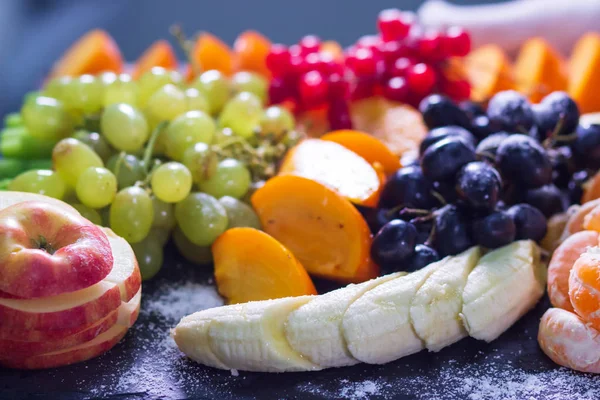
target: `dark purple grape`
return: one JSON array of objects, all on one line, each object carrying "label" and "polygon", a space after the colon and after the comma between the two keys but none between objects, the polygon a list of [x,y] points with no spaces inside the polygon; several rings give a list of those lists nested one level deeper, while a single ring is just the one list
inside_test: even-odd
[{"label": "dark purple grape", "polygon": [[486,114],[484,109],[481,104],[471,101],[464,101],[459,104],[459,108],[465,113],[470,120],[472,120],[476,117],[478,116],[485,115]]},{"label": "dark purple grape", "polygon": [[600,125],[590,124],[579,124],[576,129],[576,139],[570,144],[575,158],[581,160],[586,168],[595,169],[595,170],[600,168]]},{"label": "dark purple grape", "polygon": [[473,146],[477,143],[475,138],[470,132],[463,128],[458,126],[446,126],[432,129],[423,140],[420,145],[420,154],[423,155],[427,148],[443,139],[453,136],[457,136],[464,139]]},{"label": "dark purple grape", "polygon": [[548,218],[565,210],[565,204],[560,190],[554,184],[549,184],[536,189],[531,189],[526,191],[523,196],[523,202],[524,202],[536,208],[544,214]]},{"label": "dark purple grape", "polygon": [[488,103],[487,115],[491,123],[498,125],[499,129],[512,132],[528,133],[534,125],[534,118],[532,109],[530,103],[526,97],[516,91],[510,90],[500,92],[493,96]]},{"label": "dark purple grape", "polygon": [[485,115],[481,115],[476,117],[472,120],[472,126],[471,131],[477,138],[481,140],[498,131],[490,122],[488,117]]},{"label": "dark purple grape", "polygon": [[580,204],[583,193],[583,184],[591,178],[592,174],[587,170],[582,170],[573,174],[572,179],[569,181],[567,190],[570,204]]},{"label": "dark purple grape", "polygon": [[490,210],[494,208],[499,199],[502,183],[499,173],[495,168],[484,162],[471,162],[462,167],[457,176],[456,185],[456,190],[460,199],[464,201],[470,208],[486,209]]},{"label": "dark purple grape", "polygon": [[417,241],[416,239],[417,244],[423,244],[427,242],[430,238],[433,227],[433,220],[425,218],[415,218],[411,222],[417,230]]},{"label": "dark purple grape", "polygon": [[[538,128],[539,136],[544,139],[550,137],[557,128],[556,136],[565,136],[574,132],[579,122],[580,113],[577,105],[571,97],[566,93],[562,91],[556,91],[543,98],[539,104],[533,106],[535,122]],[[560,120],[560,127],[558,126]]]},{"label": "dark purple grape", "polygon": [[508,209],[506,212],[512,219],[516,228],[516,240],[532,240],[539,242],[546,235],[547,229],[547,219],[538,209],[528,204],[517,204]]},{"label": "dark purple grape", "polygon": [[415,227],[411,224],[399,219],[395,219],[384,225],[374,238],[371,247],[371,256],[374,262],[381,266],[402,268],[402,263],[412,256],[416,243],[417,231]]},{"label": "dark purple grape", "polygon": [[458,198],[458,197],[454,183],[450,181],[446,182],[438,182],[433,182],[433,189],[435,193],[440,196],[444,199],[444,204],[451,203],[455,202]]},{"label": "dark purple grape", "polygon": [[456,205],[448,204],[435,212],[435,230],[433,240],[432,247],[436,249],[441,257],[449,255],[455,255],[465,250],[474,245],[474,243],[470,236],[467,218],[461,210]]},{"label": "dark purple grape", "polygon": [[515,240],[516,233],[516,229],[514,221],[506,212],[500,211],[496,211],[485,217],[475,220],[472,225],[472,237],[476,240],[477,244],[487,248],[497,248],[509,244]]},{"label": "dark purple grape", "polygon": [[380,208],[375,208],[355,205],[367,223],[372,233],[375,234],[386,224],[392,220],[396,218],[397,214],[388,209]]},{"label": "dark purple grape", "polygon": [[447,97],[438,94],[434,94],[424,98],[419,105],[419,110],[423,117],[425,123],[429,129],[446,126],[455,125],[460,126],[466,129],[470,128],[470,121],[464,111],[462,110]]},{"label": "dark purple grape", "polygon": [[407,267],[405,270],[409,272],[415,271],[423,268],[430,264],[440,260],[440,257],[436,250],[426,245],[422,244],[417,244],[415,248],[415,252],[410,259]]},{"label": "dark purple grape", "polygon": [[538,142],[529,136],[518,134],[514,134],[505,139],[500,145],[497,151],[496,158],[496,165],[504,178],[526,188],[537,188],[550,183],[552,180],[552,166],[545,151]]},{"label": "dark purple grape", "polygon": [[486,160],[491,162],[495,162],[496,153],[502,141],[507,138],[509,134],[505,132],[499,132],[491,135],[487,137],[480,142],[476,148],[476,154],[479,159]]},{"label": "dark purple grape", "polygon": [[421,167],[424,175],[432,181],[443,181],[449,179],[453,179],[462,166],[470,162],[475,160],[475,154],[473,146],[464,140],[457,137],[449,137],[434,144],[427,149],[423,155],[421,162]]},{"label": "dark purple grape", "polygon": [[382,190],[379,202],[379,208],[393,208],[401,205],[407,207],[422,209],[430,209],[439,204],[432,194],[432,185],[429,180],[425,178],[420,167],[416,166],[409,166],[397,170],[386,182]]},{"label": "dark purple grape", "polygon": [[547,152],[549,158],[553,169],[552,177],[552,181],[558,188],[566,188],[576,167],[572,155],[570,147],[566,146],[562,146],[555,149],[548,149]]}]

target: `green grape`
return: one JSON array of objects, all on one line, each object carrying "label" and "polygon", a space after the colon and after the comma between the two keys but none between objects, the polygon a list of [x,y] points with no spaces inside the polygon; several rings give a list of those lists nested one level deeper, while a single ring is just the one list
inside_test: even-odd
[{"label": "green grape", "polygon": [[86,74],[73,79],[73,80],[66,90],[64,94],[63,100],[66,107],[70,110],[77,110],[86,114],[98,112],[102,106],[102,104],[104,89],[102,82],[91,75]]},{"label": "green grape", "polygon": [[266,134],[282,135],[294,129],[295,125],[295,120],[293,116],[286,108],[279,106],[272,106],[264,110],[260,123],[261,133]]},{"label": "green grape", "polygon": [[14,158],[2,158],[0,161],[0,179],[13,178],[18,175],[22,172],[27,168],[27,164],[25,160]]},{"label": "green grape", "polygon": [[228,127],[232,129],[235,134],[244,138],[249,138],[253,136],[255,132],[259,130],[260,122],[263,112],[261,101],[256,95],[248,92],[241,92],[226,103],[220,115],[219,123],[221,127]]},{"label": "green grape", "polygon": [[160,228],[152,227],[147,237],[148,238],[152,237],[152,239],[162,247],[164,247],[168,241],[171,235],[171,230],[167,230]]},{"label": "green grape", "polygon": [[164,253],[163,250],[163,245],[158,241],[156,237],[149,234],[148,236],[138,243],[132,244],[132,248],[136,257],[142,278],[144,281],[153,278],[160,270],[163,264]]},{"label": "green grape", "polygon": [[207,114],[202,111],[189,111],[174,119],[169,125],[165,132],[165,151],[167,156],[178,161],[182,161],[185,150],[198,142],[211,143],[216,130],[216,126],[212,118]]},{"label": "green grape", "polygon": [[175,205],[175,214],[178,225],[189,240],[194,244],[198,246],[208,246],[212,244],[216,238],[224,232],[227,228],[228,220],[225,208],[213,197],[205,193],[194,192],[180,202]]},{"label": "green grape", "polygon": [[189,195],[192,187],[192,176],[189,170],[182,164],[178,162],[167,162],[154,170],[151,180],[151,185],[153,192],[158,199],[168,203],[175,203],[181,201]]},{"label": "green grape", "polygon": [[52,160],[50,159],[39,159],[35,160],[27,160],[26,165],[27,165],[27,169],[52,169],[53,165],[52,164]]},{"label": "green grape", "polygon": [[174,212],[174,207],[172,204],[161,201],[156,196],[152,196],[154,215],[153,228],[158,228],[169,232],[175,227],[176,223]]},{"label": "green grape", "polygon": [[81,173],[77,182],[76,189],[77,196],[81,203],[92,208],[102,208],[112,203],[117,191],[117,180],[114,174],[106,168],[90,167]]},{"label": "green grape", "polygon": [[119,76],[115,73],[111,71],[107,71],[98,75],[97,78],[102,84],[105,87],[109,86],[116,82]]},{"label": "green grape", "polygon": [[22,108],[21,113],[24,124],[31,136],[40,139],[58,140],[69,135],[73,128],[73,121],[71,116],[61,101],[54,98],[43,96],[25,102]]},{"label": "green grape", "polygon": [[145,179],[146,175],[143,165],[139,158],[133,155],[128,155],[114,154],[107,162],[107,168],[116,175],[119,189],[134,185],[137,182]]},{"label": "green grape", "polygon": [[117,80],[105,88],[102,103],[104,107],[108,106],[112,104],[123,103],[128,104],[133,106],[137,105],[138,91],[138,83],[134,81],[127,75],[124,75],[130,79],[121,78],[121,74]]},{"label": "green grape", "polygon": [[75,203],[70,205],[75,208],[82,216],[91,222],[96,225],[103,225],[101,216],[97,210],[91,208],[84,205],[80,203]]},{"label": "green grape", "polygon": [[184,234],[178,226],[173,232],[173,240],[181,255],[187,260],[198,265],[204,265],[212,263],[213,260],[210,246],[199,246],[192,243]]},{"label": "green grape", "polygon": [[123,237],[130,243],[137,243],[142,241],[148,234],[153,222],[153,210],[152,201],[149,194],[142,188],[135,186],[131,186],[119,191],[110,207],[110,227],[116,234]]},{"label": "green grape", "polygon": [[56,139],[42,139],[33,137],[25,127],[21,126],[19,127],[5,128],[0,133],[0,152],[3,156],[23,159],[42,158],[50,157],[53,149],[57,141]]},{"label": "green grape", "polygon": [[235,135],[231,129],[226,127],[227,128],[217,129],[213,139],[213,144],[220,145],[230,141],[236,138]]},{"label": "green grape", "polygon": [[58,175],[58,174],[51,170],[31,170],[22,173],[12,180],[8,187],[9,190],[25,192],[36,193],[59,199],[63,199],[65,195],[66,185]]},{"label": "green grape", "polygon": [[184,91],[172,84],[167,84],[156,91],[148,100],[145,111],[149,118],[156,123],[162,121],[170,121],[182,114],[187,110],[187,102]]},{"label": "green grape", "polygon": [[215,172],[218,166],[218,157],[211,149],[209,145],[200,142],[186,149],[183,156],[183,163],[189,170],[195,183],[198,184],[212,176]]},{"label": "green grape", "polygon": [[58,99],[62,101],[65,99],[66,95],[70,89],[70,86],[74,79],[68,76],[64,76],[62,77],[54,78],[46,85],[43,91],[45,96],[52,97]]},{"label": "green grape", "polygon": [[208,102],[209,108],[209,113],[216,116],[222,109],[224,105],[230,97],[230,89],[228,80],[222,73],[216,70],[210,70],[201,74],[191,86],[197,89],[201,93],[202,93]]},{"label": "green grape", "polygon": [[225,209],[227,214],[229,223],[227,229],[238,227],[249,227],[257,229],[261,229],[260,221],[257,215],[250,206],[239,200],[229,196],[225,196],[218,199]]},{"label": "green grape", "polygon": [[138,104],[143,107],[144,107],[152,95],[160,88],[167,84],[171,84],[180,85],[183,79],[180,73],[176,71],[170,70],[160,67],[153,67],[151,70],[143,74],[138,81]]},{"label": "green grape", "polygon": [[195,110],[207,112],[208,113],[210,109],[209,104],[204,95],[200,93],[198,89],[192,87],[185,90],[187,109],[189,111]]},{"label": "green grape", "polygon": [[23,120],[21,115],[22,114],[14,112],[16,113],[10,113],[5,116],[4,121],[4,125],[7,127],[18,127],[23,125]]},{"label": "green grape", "polygon": [[231,78],[231,85],[234,93],[249,92],[257,96],[263,104],[266,102],[268,86],[267,80],[259,74],[252,72],[242,71],[234,74]]},{"label": "green grape", "polygon": [[243,197],[248,190],[251,184],[251,175],[247,167],[242,162],[231,158],[220,161],[213,175],[207,179],[199,183],[200,190],[213,196],[219,198],[225,196],[230,196],[238,199]]},{"label": "green grape", "polygon": [[52,155],[53,164],[54,168],[58,173],[62,180],[68,185],[72,187],[76,186],[79,177],[88,167],[104,167],[103,163],[101,159],[89,146],[74,138],[67,138],[58,142],[54,148]]},{"label": "green grape", "polygon": [[128,104],[120,103],[113,104],[105,108],[101,118],[101,130],[107,140],[112,146],[121,151],[134,152],[140,149],[148,139],[149,135],[149,128],[146,120],[142,112]]},{"label": "green grape", "polygon": [[104,162],[113,155],[114,151],[108,143],[103,136],[96,132],[89,132],[85,130],[78,130],[72,137],[86,144],[94,150],[100,157]]}]

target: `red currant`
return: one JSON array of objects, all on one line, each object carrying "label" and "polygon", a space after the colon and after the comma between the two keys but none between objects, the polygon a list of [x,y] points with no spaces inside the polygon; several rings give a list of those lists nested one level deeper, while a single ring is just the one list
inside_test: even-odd
[{"label": "red currant", "polygon": [[395,77],[391,78],[383,88],[383,95],[388,99],[393,101],[402,102],[406,101],[409,93],[408,86],[405,79],[401,77]]},{"label": "red currant", "polygon": [[445,80],[441,82],[441,91],[453,100],[457,102],[469,99],[471,92],[471,87],[468,81],[464,80]]},{"label": "red currant", "polygon": [[416,63],[412,59],[405,57],[399,57],[394,63],[389,70],[391,77],[406,77],[408,70]]},{"label": "red currant", "polygon": [[352,123],[348,103],[344,100],[339,100],[335,101],[332,101],[328,110],[328,114],[327,115],[331,130],[352,129]]},{"label": "red currant", "polygon": [[290,66],[288,75],[296,77],[296,78],[308,71],[310,67],[307,63],[305,58],[299,55],[292,55],[290,62]]},{"label": "red currant", "polygon": [[274,76],[281,76],[288,72],[290,65],[290,61],[291,57],[290,53],[288,49],[285,45],[279,44],[273,44],[270,48],[268,55],[266,57],[266,64],[268,68]]},{"label": "red currant", "polygon": [[326,101],[328,93],[328,82],[319,71],[314,70],[303,75],[299,83],[299,87],[298,88],[303,105],[310,108],[318,106],[322,104]]},{"label": "red currant", "polygon": [[269,85],[268,92],[269,96],[269,100],[271,104],[278,104],[295,97],[293,86],[288,82],[282,78],[276,78],[278,77],[272,79]]},{"label": "red currant", "polygon": [[378,28],[384,41],[390,41],[404,39],[408,34],[410,29],[414,22],[414,15],[410,13],[404,13],[397,9],[388,9],[380,11],[377,22]]},{"label": "red currant", "polygon": [[406,76],[407,80],[410,90],[418,94],[427,94],[431,92],[435,85],[437,80],[436,75],[434,70],[431,66],[424,63],[419,63],[408,69]]},{"label": "red currant", "polygon": [[371,49],[365,48],[359,48],[347,56],[346,61],[348,67],[353,70],[356,75],[360,77],[367,76],[372,76],[376,74],[377,70],[377,60]]},{"label": "red currant", "polygon": [[308,70],[316,70],[324,74],[328,73],[327,72],[327,65],[324,61],[319,53],[311,53],[306,56],[304,61]]},{"label": "red currant", "polygon": [[424,59],[434,61],[438,61],[447,58],[444,53],[442,44],[444,39],[440,33],[435,31],[430,31],[432,32],[427,32],[419,38],[417,46],[418,46],[418,54]]},{"label": "red currant", "polygon": [[460,27],[451,27],[446,31],[445,45],[450,56],[460,56],[458,57],[466,56],[470,52],[471,48],[471,38],[468,32],[464,29]]},{"label": "red currant", "polygon": [[354,100],[358,100],[374,96],[376,90],[377,80],[373,77],[365,77],[363,78],[358,78],[353,84],[351,88],[351,98]]},{"label": "red currant", "polygon": [[357,40],[356,44],[356,48],[366,48],[371,50],[375,54],[379,55],[379,46],[383,43],[380,37],[376,35],[364,35]]},{"label": "red currant", "polygon": [[329,99],[332,100],[347,99],[349,95],[349,83],[344,79],[343,75],[337,73],[333,73],[328,77],[329,85]]},{"label": "red currant", "polygon": [[313,35],[307,35],[300,40],[298,44],[300,47],[301,54],[305,56],[309,54],[318,52],[320,48],[321,44],[321,40],[317,36]]},{"label": "red currant", "polygon": [[409,54],[409,49],[400,42],[396,41],[391,41],[387,42],[383,42],[378,46],[379,52],[385,64],[387,69],[388,69],[392,66],[396,59],[405,56]]}]

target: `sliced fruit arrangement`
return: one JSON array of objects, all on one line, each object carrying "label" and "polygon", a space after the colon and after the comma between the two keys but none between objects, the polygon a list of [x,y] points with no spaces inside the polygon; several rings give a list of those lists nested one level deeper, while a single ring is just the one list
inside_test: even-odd
[{"label": "sliced fruit arrangement", "polygon": [[55,199],[35,194],[12,192],[3,192],[0,196],[0,228],[3,232],[0,275],[0,365],[13,368],[32,369],[56,367],[84,361],[110,350],[136,321],[141,299],[141,278],[135,256],[128,243],[108,229],[99,227],[85,219],[72,207]]},{"label": "sliced fruit arrangement", "polygon": [[[215,368],[266,372],[311,371],[354,364],[361,362],[380,364],[426,349],[436,351],[467,336],[489,341],[494,340],[537,302],[544,292],[545,268],[540,262],[536,244],[531,241],[519,241],[481,256],[481,248],[474,247],[456,256],[450,256],[421,270],[407,275],[399,274],[383,277],[358,285],[351,285],[324,295],[292,297],[220,307],[199,312],[183,318],[172,334],[179,348],[193,360]],[[443,294],[440,287],[447,288]]]}]

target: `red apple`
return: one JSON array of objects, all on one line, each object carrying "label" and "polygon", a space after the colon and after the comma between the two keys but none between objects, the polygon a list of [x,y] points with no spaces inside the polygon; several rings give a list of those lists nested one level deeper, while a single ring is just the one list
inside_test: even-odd
[{"label": "red apple", "polygon": [[112,253],[114,260],[114,267],[104,280],[118,285],[120,289],[122,297],[122,301],[129,302],[140,289],[142,280],[137,261],[132,248],[126,240],[120,237],[108,228],[102,228],[108,239],[110,244]]},{"label": "red apple", "polygon": [[79,215],[79,212],[74,208],[68,204],[60,200],[39,194],[22,192],[6,191],[2,191],[0,194],[0,210],[13,205],[27,201],[40,201],[44,202],[61,207],[66,210]]},{"label": "red apple", "polygon": [[77,291],[91,286],[99,282],[109,274],[113,265],[113,257],[108,239],[102,230],[78,214],[68,212],[62,207],[45,202],[33,201],[26,201],[8,207],[0,211],[0,290],[13,295],[26,298],[36,298],[53,296]]}]

